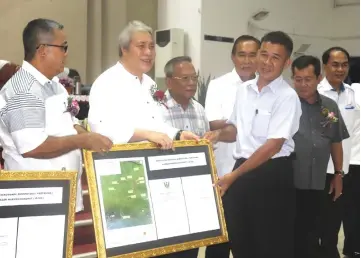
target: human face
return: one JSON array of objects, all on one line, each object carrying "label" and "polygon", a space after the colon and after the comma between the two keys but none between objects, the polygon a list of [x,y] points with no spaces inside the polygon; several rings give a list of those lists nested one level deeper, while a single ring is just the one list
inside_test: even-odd
[{"label": "human face", "polygon": [[278,44],[274,44],[270,42],[263,42],[258,53],[257,57],[258,71],[260,79],[265,81],[270,82],[274,80],[280,76],[285,68],[289,66],[290,60],[286,48],[282,45]]},{"label": "human face", "polygon": [[132,36],[130,44],[128,49],[122,47],[122,52],[125,59],[124,61],[127,62],[130,67],[137,73],[145,73],[149,72],[152,68],[154,64],[155,54],[155,49],[154,42],[150,33],[146,32],[135,32]]},{"label": "human face", "polygon": [[349,62],[347,56],[341,51],[335,50],[330,53],[330,56],[328,61],[326,65],[324,65],[324,69],[326,77],[328,81],[331,85],[341,85],[347,76],[349,71]]},{"label": "human face", "polygon": [[252,77],[255,73],[257,68],[256,63],[256,59],[258,48],[259,48],[257,43],[253,41],[242,41],[237,44],[236,49],[236,53],[232,56],[232,60],[234,64],[236,70],[240,77]]},{"label": "human face", "polygon": [[314,65],[310,65],[305,68],[300,70],[296,68],[294,69],[292,78],[294,83],[295,89],[298,94],[300,98],[307,100],[311,99],[316,96],[317,87],[321,80],[321,74],[317,77],[314,70]]},{"label": "human face", "polygon": [[54,32],[53,40],[49,42],[41,41],[38,46],[38,51],[40,51],[40,55],[44,63],[49,75],[55,76],[63,72],[67,56],[67,49],[68,45],[65,34],[63,30],[55,29]]},{"label": "human face", "polygon": [[180,62],[174,66],[174,70],[172,78],[167,78],[167,87],[171,92],[173,97],[184,100],[190,100],[195,94],[197,89],[197,85],[198,79],[195,69],[192,63],[188,62]]}]

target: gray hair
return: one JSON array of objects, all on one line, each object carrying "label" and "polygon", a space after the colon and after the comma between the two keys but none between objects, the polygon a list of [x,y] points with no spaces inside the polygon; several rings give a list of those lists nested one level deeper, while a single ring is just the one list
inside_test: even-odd
[{"label": "gray hair", "polygon": [[148,32],[151,36],[153,32],[152,28],[143,23],[143,22],[135,20],[128,23],[126,27],[123,29],[118,38],[119,48],[119,55],[121,58],[123,54],[121,48],[123,48],[128,49],[131,41],[132,35],[136,32]]},{"label": "gray hair", "polygon": [[179,56],[174,58],[173,58],[167,62],[164,68],[164,72],[166,76],[168,78],[173,76],[174,70],[174,66],[177,64],[184,62],[190,62],[191,64],[192,60],[191,57],[187,56]]},{"label": "gray hair", "polygon": [[25,55],[24,60],[29,61],[33,59],[35,55],[37,47],[41,43],[51,43],[54,37],[54,30],[58,29],[61,30],[65,27],[57,22],[53,20],[45,19],[36,19],[29,22],[26,26],[23,31],[23,35],[24,55]]}]

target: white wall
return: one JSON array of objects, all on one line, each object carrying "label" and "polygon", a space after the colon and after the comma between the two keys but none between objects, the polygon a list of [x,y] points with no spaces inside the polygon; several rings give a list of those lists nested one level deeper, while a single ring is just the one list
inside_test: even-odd
[{"label": "white wall", "polygon": [[197,70],[201,67],[201,16],[202,0],[158,0],[158,29],[162,30],[172,28],[182,28],[185,32],[185,54],[191,56],[194,65]]},{"label": "white wall", "polygon": [[[360,52],[359,48],[360,44],[359,36],[360,32],[359,13],[359,6],[342,7],[334,9],[331,0],[305,0],[301,1],[297,0],[245,0],[241,1],[237,0],[223,0],[221,5],[218,0],[203,0],[202,5],[202,34],[209,34],[219,36],[234,37],[235,39],[242,34],[250,34],[260,38],[267,32],[273,30],[282,30],[290,34],[294,41],[294,45],[295,50],[302,44],[312,44],[307,53],[320,56],[324,50],[331,46],[338,45],[345,47],[352,55],[359,56]],[[211,74],[217,76],[228,71],[232,68],[232,64],[230,60],[230,52],[233,44],[206,41],[202,40],[201,69],[204,75]],[[270,11],[270,15],[265,20],[254,24],[259,28],[249,29],[248,25],[251,15],[260,10],[261,8]]]}]

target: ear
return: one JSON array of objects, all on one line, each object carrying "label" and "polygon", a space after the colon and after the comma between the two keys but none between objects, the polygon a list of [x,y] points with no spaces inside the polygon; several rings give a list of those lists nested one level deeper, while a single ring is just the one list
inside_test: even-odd
[{"label": "ear", "polygon": [[44,45],[40,45],[38,49],[35,51],[38,51],[38,53],[40,56],[41,57],[45,57],[47,53],[47,49]]},{"label": "ear", "polygon": [[236,56],[235,55],[237,54],[231,54],[231,59],[234,64],[235,64],[235,60]]},{"label": "ear", "polygon": [[290,67],[292,62],[290,56],[286,61],[284,66],[284,70],[286,68],[289,68]]},{"label": "ear", "polygon": [[317,78],[317,84],[318,84],[322,81],[323,77],[321,73]]},{"label": "ear", "polygon": [[172,89],[171,82],[171,78],[167,77],[165,78],[165,82],[167,89]]}]

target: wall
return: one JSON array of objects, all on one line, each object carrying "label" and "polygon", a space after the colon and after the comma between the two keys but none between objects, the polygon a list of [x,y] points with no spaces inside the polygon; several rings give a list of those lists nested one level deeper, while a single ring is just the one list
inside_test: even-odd
[{"label": "wall", "polygon": [[35,1],[19,0],[0,0],[0,33],[1,37],[0,46],[0,59],[10,60],[20,65],[24,56],[22,42],[22,32],[27,23],[33,19],[41,17],[53,19],[63,24],[67,33],[67,39],[69,43],[69,49],[68,66],[77,68],[82,75],[86,75],[86,60],[87,62],[86,52],[87,32],[87,2],[86,0],[39,0]]},{"label": "wall", "polygon": [[0,0],[0,35],[2,35],[0,43],[0,59],[10,60],[20,64],[23,58],[23,49],[21,35],[26,23],[32,19],[42,17],[56,20],[63,24],[68,37],[69,47],[69,53],[67,62],[67,66],[79,70],[82,80],[87,84],[91,84],[98,75],[118,60],[118,48],[117,39],[120,32],[127,22],[134,19],[140,19],[156,29],[157,19],[157,0],[41,0],[31,1],[29,0]]},{"label": "wall", "polygon": [[[359,6],[355,7],[343,7],[334,9],[330,0],[305,0],[301,1],[297,0],[247,0],[242,1],[236,0],[223,0],[222,5],[216,0],[203,0],[202,5],[202,34],[208,34],[220,36],[237,37],[243,34],[250,34],[261,38],[267,31],[274,30],[282,30],[291,34],[294,40],[295,50],[301,45],[307,43],[311,45],[308,53],[319,56],[325,49],[331,46],[338,45],[342,46],[348,49],[352,55],[358,56],[360,52],[359,48],[360,44],[359,35],[360,29],[359,16]],[[232,67],[230,56],[232,44],[226,43],[211,42],[202,40],[201,69],[204,75],[211,74],[217,76],[229,71]],[[269,16],[263,21],[255,23],[256,28],[249,28],[248,25],[251,15],[263,8],[271,12]]]},{"label": "wall", "polygon": [[202,0],[158,0],[158,29],[181,28],[185,31],[185,54],[191,56],[194,65],[197,70],[201,67],[201,17],[203,16],[201,13],[202,4]]}]

